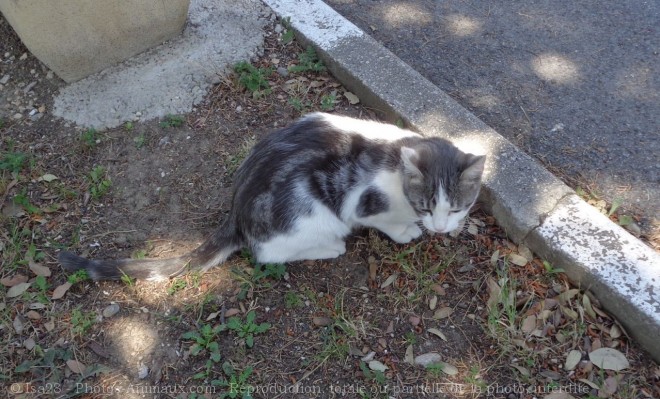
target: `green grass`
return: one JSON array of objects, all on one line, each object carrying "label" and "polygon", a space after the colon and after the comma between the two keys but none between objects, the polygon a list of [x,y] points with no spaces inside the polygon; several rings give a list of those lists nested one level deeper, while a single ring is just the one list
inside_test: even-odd
[{"label": "green grass", "polygon": [[234,70],[238,77],[239,84],[253,94],[253,97],[257,98],[264,94],[268,94],[271,92],[270,85],[267,78],[272,74],[274,70],[272,67],[266,68],[258,68],[245,61],[243,61],[235,65]]},{"label": "green grass", "polygon": [[12,173],[20,173],[24,166],[27,158],[26,154],[19,152],[8,152],[1,155],[0,161],[0,170],[4,170],[8,171]]},{"label": "green grass", "polygon": [[80,310],[80,307],[79,307],[72,310],[71,315],[71,330],[74,336],[78,336],[82,337],[90,330],[94,323],[96,316],[93,312],[85,312]]},{"label": "green grass", "polygon": [[335,94],[322,95],[320,103],[320,107],[322,111],[330,111],[334,109],[335,104],[337,100]]},{"label": "green grass", "polygon": [[251,348],[254,346],[254,336],[265,332],[272,326],[268,323],[255,324],[256,312],[252,310],[253,311],[248,312],[243,322],[237,317],[230,317],[226,324],[221,325],[222,329],[232,330],[236,333],[238,337],[244,340],[246,347]]},{"label": "green grass", "polygon": [[293,66],[289,67],[289,71],[294,73],[313,72],[322,72],[326,71],[326,68],[318,57],[313,47],[308,46],[306,50],[298,54],[298,65]]},{"label": "green grass", "polygon": [[99,141],[97,132],[94,128],[90,128],[83,132],[81,136],[81,137],[84,147],[91,149],[95,147]]},{"label": "green grass", "polygon": [[145,144],[146,143],[146,139],[144,133],[140,133],[140,134],[133,138],[133,140],[135,144],[137,149],[141,149]]},{"label": "green grass", "polygon": [[89,174],[88,178],[90,185],[89,190],[91,195],[93,199],[97,200],[107,194],[110,189],[112,184],[110,179],[106,177],[106,171],[104,167],[100,166],[95,166]]},{"label": "green grass", "polygon": [[164,119],[164,120],[160,122],[159,126],[163,128],[166,128],[179,127],[183,126],[186,120],[184,116],[168,114]]}]

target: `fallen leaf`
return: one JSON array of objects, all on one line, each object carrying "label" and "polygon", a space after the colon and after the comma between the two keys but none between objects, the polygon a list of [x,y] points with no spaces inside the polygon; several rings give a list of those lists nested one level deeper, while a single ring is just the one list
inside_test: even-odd
[{"label": "fallen leaf", "polygon": [[225,317],[231,317],[237,315],[241,313],[240,309],[236,308],[229,308],[225,313]]},{"label": "fallen leaf", "polygon": [[433,316],[434,319],[443,319],[448,317],[452,314],[453,310],[451,307],[444,307],[435,311],[434,315]]},{"label": "fallen leaf", "polygon": [[11,298],[19,296],[23,294],[31,285],[31,283],[25,282],[21,283],[20,283],[13,286],[7,291],[6,296],[7,298]]},{"label": "fallen leaf", "polygon": [[360,102],[359,98],[354,94],[350,92],[346,91],[345,93],[344,91],[344,95],[352,106]]},{"label": "fallen leaf", "polygon": [[447,339],[445,335],[439,329],[433,328],[429,328],[427,331],[430,333],[435,335],[442,339],[442,340],[447,341]]},{"label": "fallen leaf", "polygon": [[380,288],[385,288],[392,284],[397,278],[398,277],[396,273],[391,275],[382,283]]},{"label": "fallen leaf", "polygon": [[205,321],[209,321],[215,319],[221,312],[219,311],[217,312],[213,312],[208,315]]},{"label": "fallen leaf", "polygon": [[629,363],[624,354],[614,348],[600,348],[589,353],[589,358],[594,365],[602,369],[617,371],[623,370],[629,367]]},{"label": "fallen leaf", "polygon": [[378,265],[374,262],[370,262],[369,265],[369,278],[371,281],[375,281],[377,275]]},{"label": "fallen leaf", "polygon": [[490,259],[490,262],[492,266],[494,266],[496,265],[499,258],[500,253],[499,250],[496,250],[492,255]]},{"label": "fallen leaf", "polygon": [[71,288],[72,284],[68,282],[66,282],[55,288],[54,290],[51,298],[55,300],[55,299],[59,299],[63,297],[68,290],[70,288]]},{"label": "fallen leaf", "polygon": [[390,321],[386,330],[386,334],[390,334],[394,332],[394,322],[392,321]]},{"label": "fallen leaf", "polygon": [[526,258],[522,256],[517,254],[512,253],[508,255],[508,260],[512,263],[519,266],[524,266],[529,262]]},{"label": "fallen leaf", "polygon": [[528,377],[532,374],[530,372],[527,368],[513,364],[510,365],[513,367],[521,373],[521,375]]},{"label": "fallen leaf", "polygon": [[32,350],[35,347],[36,343],[33,338],[28,338],[23,342],[23,346],[28,350]]},{"label": "fallen leaf", "polygon": [[373,360],[376,354],[376,352],[375,351],[371,351],[366,355],[361,358],[361,361],[369,363],[367,362],[369,362]]},{"label": "fallen leaf", "polygon": [[446,292],[443,286],[439,284],[434,284],[431,288],[437,295],[444,296],[446,295]]},{"label": "fallen leaf", "polygon": [[406,349],[405,355],[404,358],[404,362],[409,364],[414,365],[415,363],[415,361],[413,351],[413,346],[411,343]]},{"label": "fallen leaf", "polygon": [[31,310],[26,313],[26,315],[27,317],[32,320],[37,320],[41,318],[41,315],[37,312],[35,310]]},{"label": "fallen leaf", "polygon": [[84,364],[78,361],[73,359],[69,359],[66,363],[70,370],[75,373],[79,374],[83,373],[86,367]]},{"label": "fallen leaf", "polygon": [[438,301],[438,297],[434,295],[434,296],[430,298],[429,302],[429,306],[430,310],[435,310]]},{"label": "fallen leaf", "polygon": [[12,324],[17,334],[21,334],[24,328],[24,325],[26,321],[23,317],[22,315],[18,314],[14,319]]},{"label": "fallen leaf", "polygon": [[568,355],[565,364],[565,369],[570,371],[574,369],[580,361],[582,357],[582,353],[578,350],[571,350]]},{"label": "fallen leaf", "polygon": [[379,371],[383,372],[387,370],[388,368],[387,366],[380,362],[376,360],[373,360],[368,363],[370,369],[375,371]]},{"label": "fallen leaf", "polygon": [[619,382],[616,376],[609,376],[605,381],[602,388],[598,391],[598,396],[603,398],[612,396],[617,390],[618,388],[618,382]]},{"label": "fallen leaf", "polygon": [[564,314],[568,317],[574,320],[577,320],[578,316],[579,316],[578,313],[571,309],[567,307],[563,306],[561,306],[561,310],[563,314]]},{"label": "fallen leaf", "polygon": [[420,324],[421,320],[421,319],[419,316],[413,315],[408,318],[409,322],[415,327]]},{"label": "fallen leaf", "polygon": [[611,338],[615,339],[621,337],[622,333],[621,329],[617,326],[619,325],[614,324],[610,329],[609,333]]},{"label": "fallen leaf", "polygon": [[585,311],[588,315],[595,319],[596,318],[596,314],[591,304],[591,301],[588,295],[584,294],[582,298],[582,304]]},{"label": "fallen leaf", "polygon": [[1,284],[7,287],[12,287],[18,284],[27,282],[28,281],[28,277],[21,274],[16,274],[11,277],[7,277],[0,279],[0,284]]},{"label": "fallen leaf", "polygon": [[518,253],[522,256],[528,261],[532,261],[533,259],[533,254],[530,249],[526,246],[522,244],[521,243],[518,247]]},{"label": "fallen leaf", "polygon": [[438,362],[437,365],[441,366],[441,371],[446,374],[452,376],[456,375],[459,371],[456,367],[448,363],[442,362]]},{"label": "fallen leaf", "polygon": [[41,264],[34,262],[30,260],[29,263],[29,267],[30,269],[35,275],[40,276],[47,277],[51,276],[51,271],[48,267],[44,266]]},{"label": "fallen leaf", "polygon": [[314,325],[321,327],[331,325],[333,322],[332,318],[321,316],[317,317],[314,317],[312,321]]},{"label": "fallen leaf", "polygon": [[58,179],[58,177],[52,174],[47,173],[42,176],[38,178],[38,181],[42,181],[51,182],[54,180]]},{"label": "fallen leaf", "polygon": [[579,293],[579,289],[571,289],[564,292],[557,296],[557,301],[558,299],[559,303],[563,305],[567,302],[572,299]]},{"label": "fallen leaf", "polygon": [[530,315],[523,320],[521,327],[521,331],[528,334],[532,332],[536,328],[537,320],[537,319],[535,315]]},{"label": "fallen leaf", "polygon": [[492,310],[499,302],[501,294],[501,289],[497,282],[490,276],[487,281],[487,285],[489,293],[489,298],[487,302],[487,307]]},{"label": "fallen leaf", "polygon": [[582,382],[594,389],[600,389],[600,387],[595,383],[587,379],[583,378],[582,378],[578,380],[578,381]]},{"label": "fallen leaf", "polygon": [[478,233],[478,226],[474,224],[470,223],[472,224],[469,224],[467,230],[471,235],[475,235],[475,237]]}]

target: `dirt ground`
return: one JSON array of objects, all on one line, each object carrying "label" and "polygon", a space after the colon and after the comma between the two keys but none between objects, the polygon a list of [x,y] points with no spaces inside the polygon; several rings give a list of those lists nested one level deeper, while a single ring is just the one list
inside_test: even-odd
[{"label": "dirt ground", "polygon": [[[571,287],[557,265],[550,265],[509,241],[493,220],[476,206],[461,233],[455,236],[425,236],[410,245],[396,245],[374,231],[358,231],[350,241],[346,255],[334,261],[297,262],[285,265],[254,265],[248,252],[232,257],[227,264],[204,275],[193,273],[161,283],[130,281],[93,283],[81,275],[66,276],[55,260],[58,251],[65,248],[92,257],[171,257],[195,248],[228,212],[232,174],[251,146],[262,136],[311,110],[322,110],[366,118],[378,118],[378,112],[355,103],[343,87],[304,54],[304,50],[270,27],[263,57],[250,62],[257,68],[280,67],[281,71],[263,75],[269,84],[251,92],[238,74],[225,78],[192,113],[98,132],[51,117],[52,94],[63,86],[20,43],[5,21],[0,18],[0,79],[7,74],[12,78],[0,89],[0,204],[2,208],[0,298],[0,392],[10,398],[216,398],[220,397],[291,398],[477,398],[583,397],[651,398],[660,396],[660,367],[627,338],[624,330],[589,293]],[[283,68],[306,66],[301,73]],[[598,355],[611,354],[605,364]]]}]

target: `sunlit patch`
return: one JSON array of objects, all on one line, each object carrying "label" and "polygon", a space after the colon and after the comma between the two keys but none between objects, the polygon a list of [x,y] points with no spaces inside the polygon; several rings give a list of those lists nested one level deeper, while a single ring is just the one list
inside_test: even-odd
[{"label": "sunlit patch", "polygon": [[486,89],[482,88],[475,89],[466,90],[465,94],[467,98],[467,100],[472,106],[485,109],[490,111],[501,105],[501,102],[499,98],[492,94],[488,93]]},{"label": "sunlit patch", "polygon": [[458,14],[453,14],[445,17],[447,29],[454,35],[461,37],[469,36],[474,34],[481,30],[482,24],[479,20],[466,16]]},{"label": "sunlit patch", "polygon": [[576,81],[579,76],[579,71],[577,65],[566,57],[558,54],[550,53],[547,53],[534,57],[531,63],[533,69],[538,76],[543,79],[553,81],[559,83],[571,83]]},{"label": "sunlit patch", "polygon": [[657,101],[658,97],[658,93],[653,82],[654,76],[651,68],[647,65],[640,65],[632,66],[621,71],[617,75],[615,79],[616,95],[622,97],[634,99],[640,101],[649,101],[647,102]]},{"label": "sunlit patch", "polygon": [[384,11],[384,19],[390,24],[396,26],[403,24],[407,24],[424,25],[432,22],[431,14],[426,10],[414,4],[393,4],[386,7]]}]

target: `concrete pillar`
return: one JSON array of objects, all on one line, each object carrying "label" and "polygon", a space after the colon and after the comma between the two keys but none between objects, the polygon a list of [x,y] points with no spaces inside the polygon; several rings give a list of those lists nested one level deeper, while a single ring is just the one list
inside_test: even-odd
[{"label": "concrete pillar", "polygon": [[72,82],[102,70],[174,37],[182,32],[187,16],[190,0],[0,0],[0,10],[28,49],[41,61],[67,82]]}]

